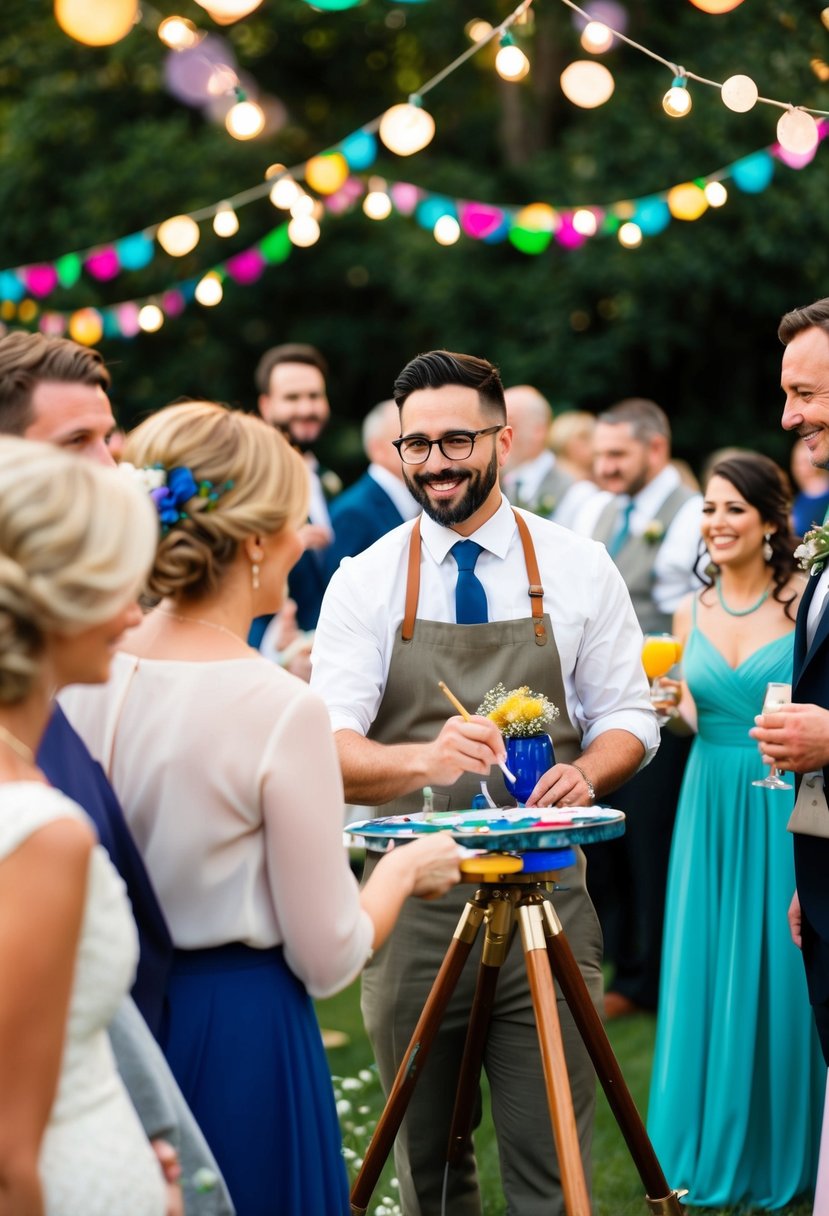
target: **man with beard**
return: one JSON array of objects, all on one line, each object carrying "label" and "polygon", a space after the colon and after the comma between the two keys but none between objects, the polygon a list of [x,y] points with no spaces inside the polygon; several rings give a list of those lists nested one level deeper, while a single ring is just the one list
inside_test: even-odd
[{"label": "man with beard", "polygon": [[[451,716],[437,681],[444,680],[471,709],[500,681],[510,688],[525,684],[547,695],[561,711],[551,731],[559,760],[539,780],[527,805],[586,805],[623,781],[653,752],[659,738],[639,655],[640,635],[626,589],[603,548],[531,513],[513,510],[499,489],[499,474],[512,444],[500,378],[489,361],[437,350],[410,361],[394,384],[402,437],[396,441],[406,481],[424,512],[341,565],[329,584],[314,643],[312,685],[327,702],[342,764],[347,801],[376,807],[379,815],[419,811],[425,784],[454,809],[469,808],[484,776],[497,803],[511,802],[495,765],[506,756],[503,740],[493,721]],[[483,1059],[491,1088],[507,1211],[515,1216],[553,1216],[564,1211],[523,953],[515,947],[501,970]],[[444,1202],[442,1169],[480,950],[463,970],[394,1149],[405,1216],[478,1216],[481,1206],[471,1145],[449,1175]],[[388,1089],[455,928],[467,894],[461,886],[439,901],[405,909],[395,932],[363,974],[363,1011],[384,1086]],[[601,1002],[601,938],[584,883],[584,858],[580,851],[553,898],[595,1003]],[[588,1174],[595,1094],[594,1073],[568,1010],[558,1001],[583,1160]]]},{"label": "man with beard", "polygon": [[[597,484],[608,493],[586,505],[597,521],[586,531],[605,545],[623,577],[643,633],[671,632],[673,611],[687,594],[701,585],[693,570],[700,551],[701,496],[682,484],[678,473],[671,465],[671,430],[665,411],[648,399],[624,399],[599,415],[594,434],[594,470]],[[616,968],[604,1002],[608,1019],[657,1008],[667,872],[676,807],[691,740],[663,729],[661,747],[654,763],[619,790],[610,802],[628,815],[624,837],[588,846],[589,888],[601,921],[607,958]]]},{"label": "man with beard", "polygon": [[[321,467],[312,450],[329,421],[330,409],[326,391],[327,364],[319,351],[313,346],[298,343],[277,346],[264,353],[256,369],[256,383],[259,390],[258,409],[265,421],[278,428],[301,453],[307,465],[310,485],[309,518],[299,533],[305,551],[289,576],[289,592],[297,607],[296,619],[299,630],[311,630],[315,627],[327,581],[327,549],[334,537],[326,502],[343,488],[335,472]],[[256,622],[250,638],[251,645],[258,645],[270,618],[261,616]]]}]

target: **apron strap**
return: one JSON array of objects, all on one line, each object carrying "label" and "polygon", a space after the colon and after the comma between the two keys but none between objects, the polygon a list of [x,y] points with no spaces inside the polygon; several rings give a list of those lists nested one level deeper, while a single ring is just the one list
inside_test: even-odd
[{"label": "apron strap", "polygon": [[[528,526],[522,517],[513,509],[524,554],[526,568],[529,581],[528,594],[530,598],[536,644],[542,646],[546,644],[546,631],[543,618],[543,589],[534,547]],[[401,630],[401,641],[410,642],[413,638],[420,586],[420,568],[421,546],[420,523],[419,518],[413,527],[410,539],[407,575],[407,584],[403,624]]]},{"label": "apron strap", "polygon": [[410,642],[413,636],[420,586],[420,562],[421,548],[420,519],[418,518],[412,530],[410,540],[404,618],[401,633],[401,641]]},{"label": "apron strap", "polygon": [[546,631],[543,618],[543,602],[544,590],[542,585],[534,547],[528,526],[523,518],[513,509],[516,522],[523,549],[529,583],[528,592],[531,602],[532,615],[534,619],[534,632],[536,644],[542,646],[546,644]]}]

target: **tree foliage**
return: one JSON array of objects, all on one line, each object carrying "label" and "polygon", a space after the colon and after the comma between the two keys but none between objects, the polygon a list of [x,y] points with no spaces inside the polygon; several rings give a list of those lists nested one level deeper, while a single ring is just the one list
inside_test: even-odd
[{"label": "tree foliage", "polygon": [[[320,243],[271,268],[253,287],[227,283],[223,305],[209,311],[195,304],[155,335],[100,343],[115,377],[115,398],[127,423],[182,395],[212,397],[253,406],[252,368],[267,345],[288,340],[314,341],[329,356],[334,420],[328,457],[347,473],[359,459],[356,424],[370,404],[389,395],[393,375],[418,350],[441,346],[484,354],[500,364],[506,383],[536,383],[558,407],[600,408],[625,395],[653,395],[672,415],[679,451],[698,463],[713,447],[736,442],[784,458],[789,445],[779,430],[779,349],[774,332],[781,312],[829,292],[825,211],[826,151],[801,173],[779,165],[769,190],[754,196],[731,189],[728,205],[694,223],[678,222],[631,252],[606,235],[570,252],[553,247],[538,257],[465,239],[447,250],[408,217],[372,223],[360,212],[325,219]],[[417,5],[373,0],[345,12],[317,12],[302,0],[268,0],[246,21],[219,31],[232,44],[239,64],[288,114],[282,129],[251,143],[236,143],[216,124],[172,98],[164,87],[164,49],[152,30],[159,13],[183,12],[204,28],[212,22],[199,6],[159,0],[126,40],[108,49],[82,47],[61,33],[46,1],[5,0],[0,30],[0,266],[37,262],[131,233],[177,213],[208,205],[260,181],[269,163],[295,164],[331,145],[407,95],[468,46],[464,25],[473,16],[499,22],[513,6],[498,0],[434,0]],[[668,119],[660,105],[671,73],[630,48],[618,47],[603,58],[616,76],[615,96],[599,110],[578,110],[564,99],[557,82],[562,67],[582,53],[570,11],[557,0],[535,0],[534,22],[515,31],[535,67],[525,83],[507,86],[492,71],[493,49],[481,52],[430,93],[427,104],[438,125],[434,143],[408,162],[384,153],[372,172],[449,195],[498,203],[607,203],[651,193],[713,171],[773,141],[778,111],[763,105],[742,116],[726,110],[715,90],[693,85],[694,111],[682,121]],[[747,0],[729,15],[706,16],[686,1],[629,0],[629,35],[714,81],[744,71],[757,80],[762,95],[827,109],[827,92],[809,62],[828,50],[818,6],[795,0]],[[260,239],[281,218],[266,199],[240,210],[241,232],[224,243],[204,223],[201,244],[184,260],[158,255],[148,268],[100,285],[85,278],[53,300],[60,309],[127,299],[165,289]]]}]

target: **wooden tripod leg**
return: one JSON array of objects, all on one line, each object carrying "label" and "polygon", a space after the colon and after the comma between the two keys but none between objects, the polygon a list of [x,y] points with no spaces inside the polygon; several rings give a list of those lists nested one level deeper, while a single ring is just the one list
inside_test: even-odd
[{"label": "wooden tripod leg", "polygon": [[[501,966],[508,953],[514,925],[514,900],[507,892],[491,891],[487,909],[485,937],[475,992],[470,1012],[447,1149],[446,1161],[450,1167],[455,1166],[469,1138],[484,1051]],[[478,892],[479,900],[485,897],[482,892]]]},{"label": "wooden tripod leg", "polygon": [[476,900],[468,902],[462,912],[459,922],[403,1058],[385,1106],[364,1157],[363,1164],[353,1185],[350,1200],[352,1216],[363,1216],[404,1116],[413,1090],[470,951],[485,916],[485,906]]},{"label": "wooden tripod leg", "polygon": [[555,909],[547,900],[542,907],[546,946],[553,974],[559,985],[600,1080],[610,1107],[618,1124],[646,1191],[646,1201],[651,1212],[666,1216],[681,1216],[683,1210],[678,1193],[669,1187],[643,1123],[590,996]]},{"label": "wooden tripod leg", "polygon": [[551,1120],[558,1157],[567,1216],[590,1216],[591,1208],[583,1167],[552,977],[547,954],[547,946],[541,904],[533,902],[519,905],[517,910],[536,1021]]}]

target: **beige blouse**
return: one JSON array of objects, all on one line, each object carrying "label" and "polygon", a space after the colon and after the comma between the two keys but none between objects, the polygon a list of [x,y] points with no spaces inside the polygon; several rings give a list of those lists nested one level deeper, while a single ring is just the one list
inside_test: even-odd
[{"label": "beige blouse", "polygon": [[314,996],[325,996],[347,985],[364,965],[371,948],[373,925],[359,904],[359,891],[342,846],[343,788],[327,710],[305,683],[258,657],[200,662],[146,659],[122,653],[115,656],[109,683],[103,686],[74,687],[60,694],[63,708],[112,783],[145,862],[177,948],[196,949],[238,941],[260,949],[283,943],[288,964]]}]

